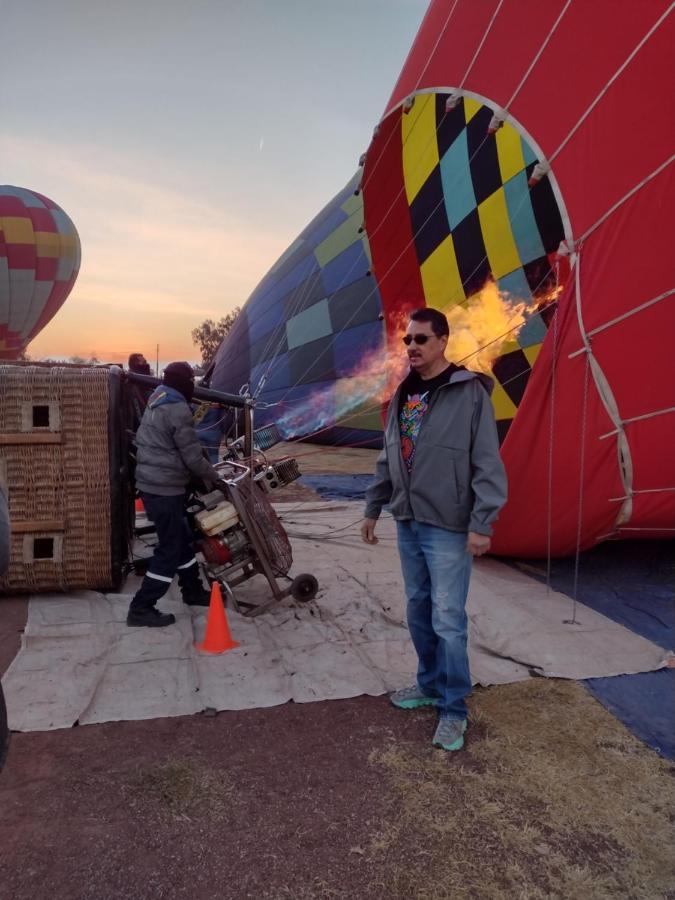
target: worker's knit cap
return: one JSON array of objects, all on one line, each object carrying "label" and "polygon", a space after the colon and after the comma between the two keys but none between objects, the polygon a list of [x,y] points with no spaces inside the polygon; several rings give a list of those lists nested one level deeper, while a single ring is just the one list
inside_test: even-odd
[{"label": "worker's knit cap", "polygon": [[162,380],[164,384],[177,390],[185,397],[186,401],[191,402],[194,391],[194,374],[191,366],[186,361],[177,361],[169,364],[164,371]]}]

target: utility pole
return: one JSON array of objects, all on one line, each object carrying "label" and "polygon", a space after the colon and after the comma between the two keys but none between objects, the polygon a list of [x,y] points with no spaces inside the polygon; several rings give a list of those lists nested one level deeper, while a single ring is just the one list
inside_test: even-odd
[{"label": "utility pole", "polygon": [[156,368],[155,377],[159,377],[159,344],[157,344],[156,347]]}]

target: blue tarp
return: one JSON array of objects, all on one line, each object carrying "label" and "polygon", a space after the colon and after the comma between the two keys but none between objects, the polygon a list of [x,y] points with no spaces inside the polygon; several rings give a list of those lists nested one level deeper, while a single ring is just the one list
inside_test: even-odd
[{"label": "blue tarp", "polygon": [[[675,541],[623,541],[605,543],[581,555],[579,571],[578,600],[584,604],[666,649],[675,649]],[[675,668],[649,673],[588,680],[584,683],[589,692],[644,742],[667,758],[675,759]],[[302,481],[325,499],[362,500],[372,475],[317,475],[303,477]],[[551,581],[554,590],[573,596],[575,562],[573,558],[552,560]],[[545,581],[546,562],[529,560],[528,572]]]},{"label": "blue tarp", "polygon": [[362,500],[365,496],[365,491],[372,480],[372,475],[306,475],[301,477],[301,483],[314,490],[325,500]]},{"label": "blue tarp", "polygon": [[675,759],[675,670],[670,668],[642,674],[587,680],[585,685],[591,694],[630,729],[642,741],[668,759]]},{"label": "blue tarp", "polygon": [[[588,606],[666,649],[673,649],[675,639],[675,541],[623,541],[604,543],[580,556],[578,599]],[[572,596],[574,581],[574,558],[552,560],[552,583],[555,589]],[[546,565],[540,560],[533,564],[544,570]]]},{"label": "blue tarp", "polygon": [[[675,543],[671,541],[623,541],[604,543],[580,556],[578,600],[584,604],[666,649],[675,649]],[[668,759],[675,759],[675,668],[649,673],[588,680],[584,686],[637,736]],[[552,560],[551,582],[555,589],[572,597],[574,584],[574,558]],[[536,560],[533,565],[543,572],[546,564]]]}]

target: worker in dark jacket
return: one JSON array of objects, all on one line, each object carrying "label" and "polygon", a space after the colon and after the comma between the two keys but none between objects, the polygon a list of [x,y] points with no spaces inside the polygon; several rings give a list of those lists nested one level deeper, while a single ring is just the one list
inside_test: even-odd
[{"label": "worker in dark jacket", "polygon": [[466,698],[471,688],[467,649],[467,619],[465,609],[473,556],[479,556],[489,550],[493,524],[506,499],[507,486],[491,400],[492,378],[446,361],[445,354],[449,336],[448,320],[440,311],[425,307],[412,314],[404,340],[411,370],[391,400],[384,437],[384,448],[378,459],[374,480],[367,492],[362,537],[367,544],[376,544],[375,526],[383,506],[387,503],[397,526],[399,552],[406,595],[408,625],[418,657],[417,683],[393,693],[389,699],[400,709],[436,706],[439,718],[432,743],[449,751],[461,749],[467,724]]},{"label": "worker in dark jacket", "polygon": [[158,539],[158,544],[140,588],[131,602],[127,619],[127,625],[160,627],[175,623],[175,616],[157,611],[156,603],[168,590],[177,573],[184,602],[188,605],[207,606],[210,598],[201,581],[190,530],[185,519],[185,502],[188,483],[194,477],[201,479],[209,488],[219,481],[218,473],[206,459],[196,434],[189,405],[194,393],[194,377],[192,369],[187,362],[172,362],[164,371],[163,382],[151,395],[136,436],[137,451],[136,482],[148,516],[155,525]]}]

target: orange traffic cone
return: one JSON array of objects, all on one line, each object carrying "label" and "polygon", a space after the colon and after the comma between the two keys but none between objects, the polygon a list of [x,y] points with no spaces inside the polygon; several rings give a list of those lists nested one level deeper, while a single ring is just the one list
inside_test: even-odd
[{"label": "orange traffic cone", "polygon": [[135,501],[135,514],[143,514],[145,511],[144,505],[142,499],[138,498]]},{"label": "orange traffic cone", "polygon": [[218,654],[240,646],[239,642],[233,641],[226,615],[219,582],[213,581],[204,642],[196,645],[197,649],[207,653]]}]

